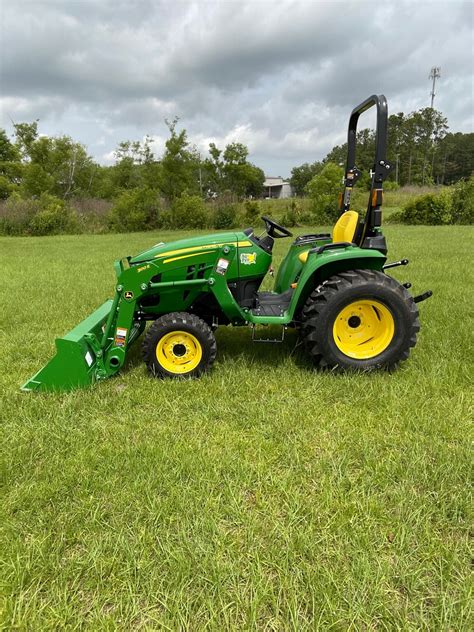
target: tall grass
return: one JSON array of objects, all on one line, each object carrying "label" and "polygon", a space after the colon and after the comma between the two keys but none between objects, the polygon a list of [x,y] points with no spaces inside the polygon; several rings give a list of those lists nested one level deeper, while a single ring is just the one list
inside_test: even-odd
[{"label": "tall grass", "polygon": [[[68,201],[72,220],[62,232],[79,234],[84,233],[106,233],[114,230],[111,213],[114,204],[112,201],[92,198],[77,198]],[[39,208],[37,199],[19,199],[11,200],[0,200],[0,233],[16,235],[35,233],[31,229],[31,221]],[[203,222],[211,228],[215,225],[220,226],[223,222],[238,225],[245,221],[246,211],[245,202],[238,202],[231,196],[224,196],[218,200],[210,200],[206,202],[207,220]],[[270,215],[280,222],[291,213],[290,204],[296,200],[300,225],[310,225],[312,221],[311,202],[310,198],[294,198],[292,199],[270,199],[258,200],[262,214]],[[384,212],[387,217],[398,211],[409,201],[420,194],[440,190],[435,187],[421,187],[407,186],[394,191],[386,191],[384,198]],[[367,206],[368,192],[355,188],[353,198],[353,206],[355,210],[364,211]],[[168,205],[161,199],[162,226],[170,223],[164,220],[165,215],[169,216]],[[135,209],[131,206],[127,214],[132,215]],[[337,191],[334,195],[334,205],[337,206]],[[147,228],[147,222],[144,222],[143,230]],[[224,219],[220,218],[224,214]]]}]

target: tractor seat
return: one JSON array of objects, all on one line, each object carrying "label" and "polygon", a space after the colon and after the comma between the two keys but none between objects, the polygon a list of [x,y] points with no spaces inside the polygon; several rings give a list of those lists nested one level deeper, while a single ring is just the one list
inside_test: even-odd
[{"label": "tractor seat", "polygon": [[[356,211],[345,211],[339,218],[334,226],[332,239],[333,243],[340,242],[344,242],[353,243],[356,230],[358,225],[359,215]],[[309,254],[309,250],[301,253],[298,258],[303,264],[307,261]]]}]

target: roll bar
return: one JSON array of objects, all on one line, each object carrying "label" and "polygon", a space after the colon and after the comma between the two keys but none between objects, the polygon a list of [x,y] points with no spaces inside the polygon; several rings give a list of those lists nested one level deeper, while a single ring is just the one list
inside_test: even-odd
[{"label": "roll bar", "polygon": [[360,115],[375,105],[377,112],[375,150],[374,162],[371,173],[371,185],[366,215],[356,234],[356,243],[365,247],[375,247],[368,242],[364,245],[368,238],[375,238],[378,234],[377,229],[381,226],[382,216],[381,209],[383,198],[383,182],[389,173],[391,166],[386,159],[388,116],[388,110],[387,101],[384,95],[372,95],[352,110],[349,121],[348,131],[346,168],[344,180],[345,191],[340,204],[340,210],[344,212],[350,210],[351,190],[362,174],[356,166],[356,149],[357,127]]},{"label": "roll bar", "polygon": [[[348,130],[348,150],[346,167],[346,171],[355,167],[356,149],[356,135],[359,116],[372,107],[376,106],[377,111],[376,132],[375,165],[379,164],[380,160],[385,160],[386,156],[388,114],[387,100],[384,95],[372,95],[354,109],[350,116]],[[381,170],[386,174],[385,170]]]}]

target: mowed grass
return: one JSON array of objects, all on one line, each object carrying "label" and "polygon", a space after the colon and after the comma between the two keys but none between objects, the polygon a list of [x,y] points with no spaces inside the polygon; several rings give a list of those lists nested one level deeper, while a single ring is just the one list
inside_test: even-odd
[{"label": "mowed grass", "polygon": [[[469,528],[472,524],[470,486],[472,482],[472,393],[469,380],[472,375],[473,229],[468,227],[386,227],[390,260],[408,256],[412,265],[392,271],[400,281],[412,280],[414,294],[432,288],[434,297],[420,306],[422,329],[409,361],[393,374],[337,375],[312,370],[300,352],[295,335],[290,333],[282,345],[252,344],[249,328],[217,330],[218,356],[212,373],[197,381],[158,381],[147,376],[137,343],[122,374],[91,388],[66,394],[20,393],[19,386],[53,356],[54,342],[112,294],[114,283],[113,260],[140,251],[158,241],[176,239],[176,233],[1,239],[1,392],[3,496],[1,528],[2,628],[26,630],[70,629],[117,630],[472,630]],[[275,258],[277,265],[290,241],[278,240]]]}]

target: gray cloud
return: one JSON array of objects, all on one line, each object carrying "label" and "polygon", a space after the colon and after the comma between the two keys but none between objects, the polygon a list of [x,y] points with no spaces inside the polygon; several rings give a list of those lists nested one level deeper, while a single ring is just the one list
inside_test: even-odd
[{"label": "gray cloud", "polygon": [[429,104],[429,70],[433,64],[443,68],[435,104],[448,118],[452,130],[471,131],[473,114],[472,75],[472,4],[463,2],[395,3],[347,2],[177,2],[86,0],[3,0],[1,7],[0,78],[1,98],[0,125],[11,129],[10,120],[40,119],[41,130],[48,134],[67,133],[85,143],[98,160],[104,160],[120,140],[154,134],[158,153],[166,133],[164,118],[179,115],[191,138],[204,151],[210,139],[222,144],[237,139],[249,145],[252,159],[269,173],[287,175],[293,165],[322,157],[334,144],[344,141],[346,122],[351,107],[372,92],[385,92],[391,111],[410,111]]}]

